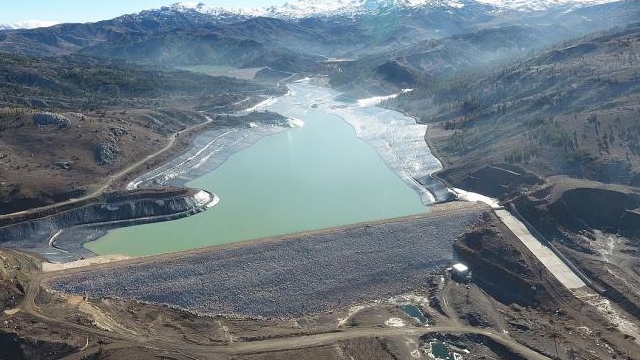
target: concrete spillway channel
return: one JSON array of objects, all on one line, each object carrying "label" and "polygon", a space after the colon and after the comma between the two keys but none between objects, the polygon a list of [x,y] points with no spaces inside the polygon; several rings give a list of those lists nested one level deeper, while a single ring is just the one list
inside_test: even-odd
[{"label": "concrete spillway channel", "polygon": [[496,209],[495,213],[501,220],[540,261],[558,280],[561,283],[570,290],[574,291],[585,287],[586,283],[548,247],[543,244],[535,237],[534,237],[523,223],[505,209]]},{"label": "concrete spillway channel", "polygon": [[[636,342],[640,343],[640,330],[631,317],[618,308],[603,296],[604,290],[595,284],[582,273],[550,244],[546,245],[533,235],[522,221],[503,208],[498,208],[493,210],[501,220],[557,279],[563,285],[568,289],[579,299],[591,305],[613,324],[623,333],[629,334],[636,338]],[[513,211],[519,216],[514,206]],[[537,232],[532,226],[532,231]]]}]

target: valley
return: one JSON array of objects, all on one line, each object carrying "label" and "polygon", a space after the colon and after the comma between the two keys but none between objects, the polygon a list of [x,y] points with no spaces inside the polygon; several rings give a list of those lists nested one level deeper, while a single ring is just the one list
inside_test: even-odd
[{"label": "valley", "polygon": [[[636,359],[640,353],[640,259],[640,174],[637,148],[639,3],[635,1],[421,1],[353,1],[317,3],[303,0],[263,9],[227,9],[183,2],[92,23],[63,23],[49,27],[0,29],[0,178],[0,359],[489,359]],[[459,262],[468,265],[472,272],[460,274]]]}]

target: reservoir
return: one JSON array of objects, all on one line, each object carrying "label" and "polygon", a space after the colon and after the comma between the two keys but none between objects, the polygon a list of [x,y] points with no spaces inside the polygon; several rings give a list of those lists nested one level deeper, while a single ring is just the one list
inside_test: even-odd
[{"label": "reservoir", "polygon": [[[311,98],[290,95],[278,103],[269,105],[271,110],[296,119],[297,124],[304,122],[303,126],[290,128],[262,138],[250,146],[229,156],[219,167],[187,183],[187,186],[205,189],[220,196],[220,202],[208,211],[175,221],[151,224],[112,230],[105,236],[84,246],[98,254],[148,255],[195,248],[363,222],[422,213],[427,209],[419,193],[389,167],[378,151],[356,134],[357,129],[334,114],[312,103],[320,98],[316,92]],[[302,88],[296,88],[297,94],[310,94]]]}]

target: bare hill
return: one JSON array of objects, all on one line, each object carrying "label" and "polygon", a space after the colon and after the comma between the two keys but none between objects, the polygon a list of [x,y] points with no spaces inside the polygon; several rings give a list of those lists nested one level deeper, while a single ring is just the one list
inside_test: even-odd
[{"label": "bare hill", "polygon": [[[0,213],[9,213],[85,195],[97,189],[111,177],[148,156],[156,154],[152,162],[133,170],[146,170],[146,166],[156,165],[190,145],[189,133],[175,138],[176,133],[205,122],[207,117],[195,110],[210,108],[233,111],[233,104],[245,99],[247,105],[259,100],[261,95],[275,91],[260,85],[224,77],[214,77],[182,71],[127,64],[121,61],[102,60],[76,56],[47,58],[0,53],[0,102]],[[211,126],[227,126],[222,120],[213,122]]]}]

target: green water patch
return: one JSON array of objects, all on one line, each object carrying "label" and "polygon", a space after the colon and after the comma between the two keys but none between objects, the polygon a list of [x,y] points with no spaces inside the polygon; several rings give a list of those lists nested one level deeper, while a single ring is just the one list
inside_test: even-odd
[{"label": "green water patch", "polygon": [[434,341],[430,343],[430,353],[434,359],[448,360],[455,360],[454,354],[453,354],[445,343],[438,341]]},{"label": "green water patch", "polygon": [[425,325],[429,323],[429,320],[418,307],[410,304],[406,304],[401,306],[401,310],[408,315],[418,320],[421,324],[425,324]]},{"label": "green water patch", "polygon": [[148,255],[229,243],[251,239],[273,236],[422,213],[427,209],[422,203],[419,195],[390,170],[373,148],[357,137],[352,127],[337,117],[318,111],[309,111],[303,119],[306,125],[265,137],[250,147],[234,154],[216,170],[187,184],[192,187],[202,188],[220,196],[220,203],[208,211],[175,221],[143,225],[113,230],[97,241],[86,244],[88,249],[98,254]]}]

